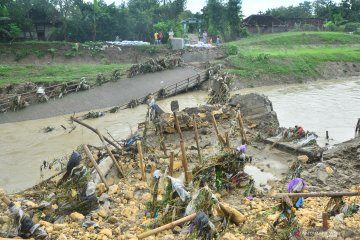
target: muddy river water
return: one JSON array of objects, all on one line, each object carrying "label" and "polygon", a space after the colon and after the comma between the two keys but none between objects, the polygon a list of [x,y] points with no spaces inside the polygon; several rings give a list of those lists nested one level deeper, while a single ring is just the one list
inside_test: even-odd
[{"label": "muddy river water", "polygon": [[[294,85],[264,87],[241,90],[241,93],[259,92],[269,96],[277,113],[281,126],[288,127],[296,125],[301,125],[305,128],[316,132],[319,136],[320,143],[324,143],[326,129],[328,131],[333,144],[353,138],[356,121],[360,116],[360,77],[349,79]],[[0,124],[1,141],[0,146],[0,186],[6,190],[12,192],[21,190],[31,186],[40,181],[40,165],[44,160],[49,161],[53,159],[67,156],[78,146],[84,143],[96,145],[101,145],[96,135],[87,129],[79,126],[69,133],[71,126],[68,120],[70,115],[67,116],[13,123]],[[136,130],[137,123],[143,121],[147,106],[140,106],[134,109],[125,110],[96,119],[85,121],[105,134],[108,130],[113,137],[118,139],[125,138],[132,130]],[[180,108],[197,106],[206,103],[206,92],[193,92],[164,100],[158,103],[165,110],[170,111],[170,102],[175,99],[179,100]],[[42,129],[48,126],[55,127],[54,131],[45,134]],[[54,169],[46,172],[44,178],[58,171]],[[61,127],[62,124],[66,130]]]}]

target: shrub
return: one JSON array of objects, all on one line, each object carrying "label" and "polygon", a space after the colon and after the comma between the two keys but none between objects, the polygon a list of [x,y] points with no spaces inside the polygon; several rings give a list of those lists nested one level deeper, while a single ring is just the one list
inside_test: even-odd
[{"label": "shrub", "polygon": [[329,21],[325,23],[324,26],[327,31],[335,31],[336,29],[336,25],[331,21]]},{"label": "shrub", "polygon": [[237,55],[238,53],[238,49],[236,45],[232,44],[228,45],[227,46],[227,54],[230,55]]},{"label": "shrub", "polygon": [[360,23],[347,23],[346,25],[345,23],[345,27],[344,31],[347,32],[356,32],[359,27],[360,29]]},{"label": "shrub", "polygon": [[55,56],[55,53],[58,51],[56,49],[52,48],[51,48],[47,50],[50,54],[52,58],[53,60]]}]

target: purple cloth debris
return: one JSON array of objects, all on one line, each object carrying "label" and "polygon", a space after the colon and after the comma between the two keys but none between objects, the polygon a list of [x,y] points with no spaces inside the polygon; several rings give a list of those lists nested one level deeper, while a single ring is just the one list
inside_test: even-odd
[{"label": "purple cloth debris", "polygon": [[300,192],[306,187],[306,183],[300,178],[295,178],[291,180],[288,184],[288,189],[287,189],[289,193],[294,192]]},{"label": "purple cloth debris", "polygon": [[240,153],[241,152],[245,153],[247,149],[247,145],[245,144],[238,146],[237,149]]},{"label": "purple cloth debris", "polygon": [[249,196],[245,198],[249,200],[252,201],[253,199],[253,197],[252,196]]}]

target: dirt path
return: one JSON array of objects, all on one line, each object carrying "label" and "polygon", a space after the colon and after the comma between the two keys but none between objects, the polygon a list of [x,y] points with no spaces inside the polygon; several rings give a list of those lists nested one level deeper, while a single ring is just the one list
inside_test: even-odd
[{"label": "dirt path", "polygon": [[0,123],[17,122],[22,121],[39,119],[68,114],[76,112],[90,111],[90,110],[110,107],[124,104],[134,99],[142,97],[152,92],[155,92],[162,88],[176,83],[196,74],[198,72],[188,67],[186,68],[182,68],[138,76],[131,79],[123,79],[117,82],[110,82],[99,87],[93,88],[91,90],[69,95],[62,99],[52,100],[46,104],[39,104],[31,106],[18,112],[9,112],[4,114],[0,114]]}]

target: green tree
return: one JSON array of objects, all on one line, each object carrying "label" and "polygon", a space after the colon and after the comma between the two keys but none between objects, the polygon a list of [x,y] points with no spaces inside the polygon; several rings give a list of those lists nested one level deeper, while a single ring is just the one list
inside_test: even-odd
[{"label": "green tree", "polygon": [[68,31],[68,27],[69,21],[70,21],[76,6],[74,0],[50,0],[51,3],[57,8],[60,13],[62,25],[62,31],[64,36],[64,40],[68,40],[69,36],[70,38],[70,34]]},{"label": "green tree", "polygon": [[240,0],[229,0],[227,6],[227,13],[230,29],[230,36],[233,40],[234,39],[240,36],[241,23],[242,17],[241,7],[242,1]]}]

